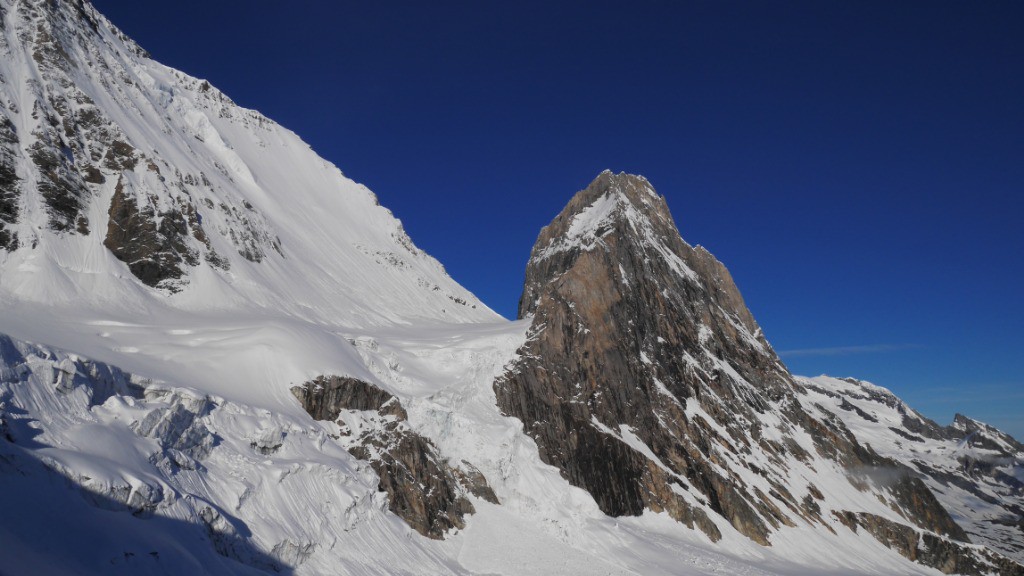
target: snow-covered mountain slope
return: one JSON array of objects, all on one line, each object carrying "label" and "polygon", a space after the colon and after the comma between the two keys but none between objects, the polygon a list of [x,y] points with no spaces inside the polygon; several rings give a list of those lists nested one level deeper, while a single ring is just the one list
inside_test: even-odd
[{"label": "snow-covered mountain slope", "polygon": [[[459,542],[438,542],[420,536],[388,510],[386,494],[377,490],[377,475],[336,441],[338,427],[314,423],[294,400],[274,410],[231,401],[202,391],[141,377],[61,351],[0,337],[0,436],[0,501],[5,512],[0,530],[0,565],[4,574],[74,573],[78,574],[267,573],[278,572],[380,574],[466,573],[458,564]],[[421,364],[489,380],[487,363],[502,363],[519,340],[512,324],[433,334],[417,329],[414,337],[431,343],[425,350],[402,342],[405,353],[420,356],[440,355],[440,360],[403,364],[390,357],[385,367],[403,372],[405,394],[424,395]],[[411,420],[429,427],[434,420],[451,423],[451,402],[472,402],[472,395],[456,394],[468,382],[429,378],[452,389],[432,390],[443,397],[436,401],[423,398],[407,399]],[[461,436],[460,445],[473,432],[437,434],[438,438]]]},{"label": "snow-covered mountain slope", "polygon": [[[529,319],[505,322],[452,280],[435,260],[419,251],[369,191],[349,180],[291,133],[254,111],[241,109],[208,83],[158,64],[83,0],[0,0],[0,481],[0,574],[288,573],[305,574],[937,574],[871,536],[859,513],[901,525],[922,519],[894,504],[892,491],[856,476],[822,445],[864,460],[835,417],[812,418],[801,389],[773,354],[722,265],[702,249],[685,250],[665,209],[623,210],[627,196],[581,193],[570,204],[564,226],[550,227],[523,295]],[[534,348],[546,290],[545,277],[582,252],[609,259],[589,272],[630,270],[631,283],[578,274],[578,294],[599,283],[605,296],[633,301],[634,323],[677,295],[637,289],[665,279],[665,290],[683,287],[706,330],[665,332],[678,356],[628,344],[618,364],[658,378],[628,389],[618,381],[601,383],[615,399],[567,437],[586,429],[642,473],[645,463],[658,498],[620,498],[615,489],[600,492],[551,457],[553,444],[537,433],[559,415],[537,419],[534,431],[502,412],[512,402],[536,402],[494,386],[533,361],[559,358]],[[966,547],[936,533],[945,518],[940,507],[928,521],[899,533],[920,557],[948,558],[946,546]],[[609,231],[623,213],[645,243],[636,259],[609,251]],[[654,406],[665,423],[653,435],[643,420],[613,420],[619,407]],[[693,402],[676,387],[682,374],[707,375],[725,374],[699,390],[701,402]],[[661,454],[690,450],[695,474],[670,483],[684,458],[658,462]],[[607,326],[563,323],[564,344],[584,330],[615,335]],[[673,447],[668,439],[688,426],[707,443]],[[683,521],[687,509],[705,515],[691,530]],[[650,190],[646,202],[664,208],[664,201]],[[603,174],[601,182],[637,179]]]},{"label": "snow-covered mountain slope", "polygon": [[555,468],[541,464],[535,443],[519,432],[520,422],[500,416],[489,386],[523,336],[524,323],[380,333],[356,341],[381,386],[401,394],[413,427],[433,440],[450,461],[470,461],[487,478],[501,505],[471,496],[477,512],[442,541],[421,536],[391,512],[373,469],[346,452],[337,424],[315,422],[299,411],[273,412],[170,383],[154,381],[56,349],[0,338],[0,396],[3,408],[0,435],[0,565],[4,574],[154,574],[200,573],[393,574],[742,574],[750,576],[796,574],[937,574],[934,570],[912,563],[875,541],[847,531],[832,535],[804,527],[775,540],[769,549],[729,530],[717,544],[663,514],[614,518],[604,515],[589,494],[568,484]]},{"label": "snow-covered mountain slope", "polygon": [[982,423],[958,414],[950,426],[942,427],[915,411],[887,389],[862,381],[821,376],[800,379],[808,393],[800,399],[808,407],[813,406],[839,417],[860,441],[882,455],[910,465],[918,472],[942,504],[965,530],[973,542],[985,545],[1024,564],[1024,446],[1009,436]]},{"label": "snow-covered mountain slope", "polygon": [[0,41],[0,123],[5,131],[0,159],[10,177],[2,180],[4,245],[0,245],[0,319],[6,334],[58,346],[160,379],[190,383],[209,392],[275,406],[291,397],[271,387],[279,380],[290,384],[327,373],[346,373],[361,365],[345,338],[346,328],[419,322],[495,321],[500,318],[447,276],[440,264],[414,247],[397,220],[369,192],[311,151],[297,136],[255,112],[240,108],[209,84],[156,63],[86,3],[3,0]]},{"label": "snow-covered mountain slope", "polygon": [[419,251],[370,191],[348,179],[293,134],[257,112],[240,108],[208,83],[156,63],[85,2],[5,0],[0,5],[0,90],[0,183],[2,187],[0,259],[0,299],[72,306],[77,310],[144,312],[157,305],[177,313],[213,313],[227,309],[321,321],[381,324],[420,318],[443,320],[492,320],[497,317],[448,277],[438,262]]}]

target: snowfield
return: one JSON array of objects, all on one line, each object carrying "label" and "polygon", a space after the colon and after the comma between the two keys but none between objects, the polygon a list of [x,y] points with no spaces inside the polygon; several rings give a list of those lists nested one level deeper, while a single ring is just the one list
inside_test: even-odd
[{"label": "snowfield", "polygon": [[[291,381],[279,381],[276,395],[268,378],[252,380],[250,345],[289,356],[285,343],[307,341],[253,337],[234,339],[220,327],[156,329],[103,323],[111,357],[123,354],[121,342],[136,341],[141,364],[167,359],[162,376],[176,371],[185,337],[222,343],[195,353],[198,366],[219,365],[222,378],[242,369],[230,397],[202,388],[218,378],[168,380],[133,375],[58,349],[3,339],[2,391],[5,429],[16,441],[0,444],[4,547],[0,549],[0,563],[11,573],[253,573],[260,571],[305,574],[891,574],[895,565],[905,574],[938,573],[911,563],[875,541],[848,533],[830,538],[809,527],[783,533],[766,549],[733,532],[717,545],[661,514],[613,518],[603,516],[587,492],[570,486],[555,469],[540,462],[533,441],[521,433],[518,422],[498,414],[490,383],[523,338],[524,322],[392,328],[340,339],[336,354],[348,347],[353,371],[397,394],[409,408],[410,421],[450,458],[471,461],[489,480],[502,505],[473,500],[477,510],[464,529],[441,541],[426,539],[389,512],[372,470],[345,451],[335,439],[337,424],[312,421],[287,390]],[[95,322],[67,323],[86,334]],[[243,342],[235,359],[225,342]],[[244,401],[246,382],[253,402]],[[267,455],[259,449],[281,445]],[[231,392],[222,382],[215,390]]]}]

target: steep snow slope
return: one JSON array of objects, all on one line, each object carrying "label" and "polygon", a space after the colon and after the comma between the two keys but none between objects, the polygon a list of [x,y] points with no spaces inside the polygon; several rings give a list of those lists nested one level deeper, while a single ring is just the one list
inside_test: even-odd
[{"label": "steep snow slope", "polygon": [[68,305],[81,312],[145,314],[156,305],[174,312],[208,314],[226,310],[338,323],[383,324],[423,318],[442,320],[492,320],[497,317],[448,277],[437,262],[414,247],[400,225],[366,188],[353,182],[310,150],[297,136],[254,111],[241,109],[209,84],[154,62],[86,3],[3,0],[0,42],[0,116],[5,132],[3,157],[14,177],[4,181],[6,245],[0,245],[0,302],[41,302],[50,307]]},{"label": "steep snow slope", "polygon": [[6,334],[55,345],[168,381],[188,382],[206,391],[279,409],[294,404],[283,384],[325,373],[359,371],[361,364],[343,336],[346,327],[418,322],[495,321],[499,318],[448,276],[437,262],[414,247],[397,220],[376,202],[374,195],[315,154],[297,136],[255,112],[240,108],[208,84],[156,63],[86,3],[3,0],[0,41],[0,113],[10,131],[3,150],[15,177],[4,182],[4,198],[14,198],[3,226],[9,242],[0,248],[0,321]]}]

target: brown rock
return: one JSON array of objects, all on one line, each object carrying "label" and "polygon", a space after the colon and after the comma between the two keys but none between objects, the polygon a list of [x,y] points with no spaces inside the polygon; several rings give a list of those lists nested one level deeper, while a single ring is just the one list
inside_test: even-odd
[{"label": "brown rock", "polygon": [[[590,492],[602,510],[609,515],[637,515],[647,509],[666,512],[686,525],[699,527],[713,539],[721,537],[716,522],[724,521],[755,541],[768,546],[771,532],[798,519],[822,523],[821,493],[816,489],[798,499],[787,491],[790,456],[803,463],[814,459],[792,435],[797,429],[812,437],[818,457],[837,461],[853,472],[881,468],[905,475],[886,494],[918,526],[957,538],[965,536],[925,486],[898,464],[884,459],[860,444],[837,418],[820,420],[805,412],[795,396],[802,391],[764,338],[727,269],[703,248],[690,246],[681,239],[665,202],[642,177],[605,172],[576,196],[541,233],[532,251],[519,308],[520,317],[532,317],[531,330],[515,364],[493,385],[501,410],[522,420],[525,432],[536,440],[542,460],[559,468],[569,482]],[[767,480],[769,490],[745,484],[740,466]],[[765,469],[746,456],[756,452],[773,464]],[[764,422],[781,421],[769,435]]]},{"label": "brown rock", "polygon": [[17,246],[17,240],[13,228],[18,221],[21,195],[20,180],[16,173],[15,146],[18,142],[17,132],[13,123],[4,116],[0,115],[0,250],[14,250]]},{"label": "brown rock", "polygon": [[184,275],[185,266],[196,266],[199,262],[197,253],[188,246],[189,226],[185,216],[178,210],[169,210],[159,213],[148,203],[142,204],[129,190],[123,178],[119,178],[108,213],[109,219],[104,245],[120,260],[126,263],[133,274],[146,285],[177,291],[181,286],[175,282]]},{"label": "brown rock", "polygon": [[497,504],[497,499],[480,472],[465,462],[465,470],[453,468],[437,454],[437,450],[429,440],[414,432],[407,424],[407,416],[398,399],[384,390],[358,379],[334,376],[322,376],[302,386],[292,388],[292,392],[311,416],[318,420],[339,421],[344,410],[373,411],[380,417],[377,425],[367,430],[348,447],[349,453],[369,463],[380,478],[378,488],[388,494],[389,509],[424,536],[440,540],[450,529],[465,527],[464,517],[474,512],[473,504],[463,495],[463,490]]},{"label": "brown rock", "polygon": [[855,514],[846,512],[844,517],[852,529],[859,525],[881,542],[909,559],[937,569],[946,574],[956,573],[977,576],[994,573],[1003,576],[1024,576],[1024,566],[982,548],[966,546],[953,540],[897,523],[873,514],[863,513]]}]

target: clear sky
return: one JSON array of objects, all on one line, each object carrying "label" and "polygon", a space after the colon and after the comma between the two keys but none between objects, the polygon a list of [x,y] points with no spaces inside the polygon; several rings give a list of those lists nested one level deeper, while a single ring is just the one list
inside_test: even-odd
[{"label": "clear sky", "polygon": [[369,186],[403,222],[416,243],[445,264],[452,276],[504,316],[514,316],[526,260],[539,230],[603,168],[642,174],[666,197],[685,240],[706,246],[729,267],[766,335],[794,373],[857,376],[890,388],[923,413],[946,424],[957,410],[1024,437],[1024,1],[993,1],[581,2],[272,2],[260,0],[178,0],[174,2],[95,0],[95,5],[162,62],[209,80],[240,104],[257,109],[295,131],[350,177]]}]

